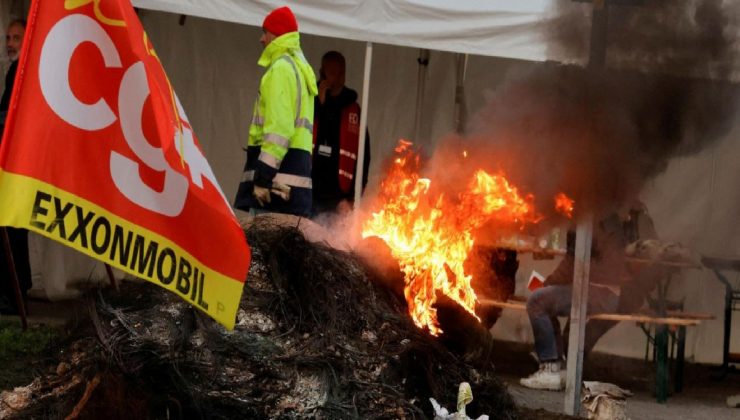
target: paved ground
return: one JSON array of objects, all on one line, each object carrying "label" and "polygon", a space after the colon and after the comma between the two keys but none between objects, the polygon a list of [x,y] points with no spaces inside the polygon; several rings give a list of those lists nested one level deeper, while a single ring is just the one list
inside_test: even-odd
[{"label": "paved ground", "polygon": [[[692,389],[698,393],[688,390],[683,395],[671,397],[666,404],[658,404],[649,392],[637,391],[634,396],[627,401],[627,411],[631,419],[679,420],[707,420],[737,420],[740,416],[740,408],[731,409],[725,405],[724,391],[713,397],[705,396],[706,389],[702,390]],[[509,386],[509,390],[518,405],[533,409],[542,409],[552,412],[563,412],[564,392],[545,392],[532,390],[522,387],[518,383],[518,377],[510,376],[504,376],[504,380]],[[740,388],[735,388],[736,393],[740,393]]]},{"label": "paved ground", "polygon": [[[596,353],[584,365],[584,379],[610,382],[632,391],[635,395],[627,401],[628,414],[632,420],[650,419],[661,420],[721,420],[740,419],[740,408],[729,408],[726,404],[727,396],[740,394],[740,372],[728,375],[724,380],[713,379],[714,368],[700,365],[686,365],[686,378],[683,392],[671,395],[666,404],[660,404],[655,401],[652,391],[654,382],[653,365],[642,360],[620,358]],[[507,343],[497,343],[496,365],[517,404],[532,409],[542,409],[552,412],[563,413],[564,392],[554,392],[530,390],[519,385],[519,378],[535,370],[536,366],[533,360],[527,356],[528,349],[519,344]]]}]

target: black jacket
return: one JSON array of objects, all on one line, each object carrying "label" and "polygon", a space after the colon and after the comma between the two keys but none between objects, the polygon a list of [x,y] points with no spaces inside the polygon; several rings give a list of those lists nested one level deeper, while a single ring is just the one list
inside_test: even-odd
[{"label": "black jacket", "polygon": [[[348,194],[340,190],[338,178],[341,119],[344,108],[356,102],[358,97],[357,92],[344,86],[339,95],[333,96],[327,93],[324,104],[320,103],[317,96],[315,100],[315,119],[317,123],[317,130],[313,153],[313,163],[312,176],[313,182],[314,204],[321,207],[322,202],[326,203],[335,204],[344,199],[352,201],[354,197],[354,188]],[[370,138],[366,129],[366,134],[363,175],[363,190],[367,183],[370,160]],[[331,156],[325,156],[318,152],[321,145],[331,146]]]},{"label": "black jacket", "polygon": [[7,114],[8,110],[9,110],[10,100],[15,80],[18,64],[18,60],[12,62],[10,66],[6,75],[5,84],[5,88],[1,99],[0,100],[0,126],[4,127]]}]

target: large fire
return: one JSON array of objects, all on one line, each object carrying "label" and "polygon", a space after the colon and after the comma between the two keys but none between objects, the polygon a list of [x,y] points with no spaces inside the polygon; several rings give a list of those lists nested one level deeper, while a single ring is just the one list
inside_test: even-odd
[{"label": "large fire", "polygon": [[478,169],[464,190],[455,198],[431,190],[432,180],[420,177],[420,160],[409,142],[402,140],[396,149],[397,157],[391,170],[381,187],[379,198],[380,207],[363,225],[362,237],[377,236],[384,240],[399,263],[405,277],[405,295],[411,316],[418,327],[428,329],[433,336],[442,333],[434,307],[438,291],[452,299],[475,317],[476,294],[471,285],[472,276],[465,273],[463,265],[474,244],[474,232],[487,223],[494,221],[499,224],[522,227],[527,223],[536,223],[541,218],[534,211],[533,196],[523,196],[501,173],[491,174]]}]

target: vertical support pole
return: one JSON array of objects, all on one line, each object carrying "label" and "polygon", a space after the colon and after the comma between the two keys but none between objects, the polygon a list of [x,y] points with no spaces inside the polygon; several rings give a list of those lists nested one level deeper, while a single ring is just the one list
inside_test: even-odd
[{"label": "vertical support pole", "polygon": [[456,54],[456,85],[455,96],[454,115],[453,115],[456,133],[463,134],[466,118],[465,95],[465,84],[468,61],[468,54]]},{"label": "vertical support pole", "polygon": [[418,66],[417,89],[417,96],[415,113],[413,138],[412,141],[417,142],[420,140],[421,124],[422,120],[425,91],[427,67],[429,63],[430,55],[430,51],[426,49],[419,49],[419,56],[417,60],[419,67]]},{"label": "vertical support pole", "polygon": [[[583,217],[577,226],[575,256],[573,290],[568,347],[566,381],[566,390],[564,407],[566,415],[579,416],[581,409],[581,389],[585,327],[587,320],[587,309],[591,247],[593,231],[593,216],[589,214]],[[593,0],[591,36],[588,67],[592,71],[600,71],[605,67],[607,31],[608,0]]]},{"label": "vertical support pole", "polygon": [[[669,372],[668,368],[669,362],[669,333],[667,325],[656,325],[655,342],[656,380],[655,384],[656,394],[656,399],[658,403],[665,403],[668,396]],[[658,283],[658,305],[656,309],[659,316],[663,317],[667,316],[667,293],[670,280],[670,275]]]},{"label": "vertical support pole", "polygon": [[651,339],[650,330],[650,324],[639,324],[646,336],[645,360],[645,362],[649,362],[649,355]]},{"label": "vertical support pole", "polygon": [[591,34],[590,43],[589,68],[600,69],[605,68],[607,45],[608,11],[608,0],[593,0]]},{"label": "vertical support pole", "polygon": [[22,294],[14,260],[7,228],[1,226],[0,231],[4,247],[6,261],[11,275],[10,280],[12,284],[14,291],[16,303],[19,313],[23,330],[25,331],[28,327],[26,314],[25,303]]},{"label": "vertical support pole", "polygon": [[724,320],[723,341],[722,364],[720,374],[722,378],[729,371],[729,355],[732,325],[733,288],[728,279],[721,273],[719,269],[713,269],[714,273],[720,281],[725,287],[725,297]]},{"label": "vertical support pole", "polygon": [[666,325],[657,325],[656,328],[655,344],[656,350],[656,399],[658,403],[665,403],[667,399],[668,389],[668,363],[667,359],[668,353],[668,330]]},{"label": "vertical support pole", "polygon": [[371,42],[367,42],[365,55],[364,66],[363,84],[360,123],[360,134],[358,148],[358,155],[355,180],[355,187],[354,208],[359,208],[361,199],[363,182],[365,153],[365,145],[366,141],[368,105],[369,97],[369,91],[372,61],[372,56],[373,46]]},{"label": "vertical support pole", "polygon": [[579,221],[576,232],[576,241],[574,262],[573,292],[571,309],[567,361],[565,404],[565,414],[579,417],[581,405],[581,388],[585,327],[587,320],[587,308],[591,249],[593,230],[593,216],[589,214],[585,216]]},{"label": "vertical support pole", "polygon": [[683,384],[684,362],[685,356],[686,326],[679,326],[678,330],[677,347],[676,364],[674,384],[675,384],[674,388],[676,393],[682,392]]}]

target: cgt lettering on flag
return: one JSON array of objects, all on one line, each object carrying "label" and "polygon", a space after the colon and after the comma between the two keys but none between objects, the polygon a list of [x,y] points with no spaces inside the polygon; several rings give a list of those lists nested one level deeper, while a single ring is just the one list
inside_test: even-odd
[{"label": "cgt lettering on flag", "polygon": [[56,2],[33,0],[0,152],[0,202],[14,202],[13,206],[0,206],[0,224],[32,230],[124,271],[172,291],[228,328],[233,327],[250,261],[250,251],[243,232],[200,147],[192,127],[152,45],[128,0],[69,0]]},{"label": "cgt lettering on flag", "polygon": [[[93,132],[105,129],[120,120],[121,133],[138,160],[131,159],[113,149],[110,153],[109,168],[114,184],[125,197],[144,208],[168,216],[178,216],[183,209],[189,188],[188,179],[168,163],[162,149],[151,145],[144,134],[141,123],[145,104],[150,94],[146,68],[143,61],[136,62],[125,71],[118,90],[118,116],[102,98],[91,104],[84,103],[77,98],[70,85],[69,73],[72,56],[82,43],[92,43],[102,55],[106,67],[121,67],[121,59],[115,44],[99,23],[88,16],[76,14],[61,19],[50,31],[42,47],[39,66],[39,76],[41,91],[50,108],[64,121],[79,129]],[[216,178],[205,158],[195,145],[193,134],[179,100],[167,81],[167,86],[174,101],[172,110],[177,124],[173,133],[178,139],[173,143],[188,166],[192,182],[199,188],[203,187],[203,178],[218,186]],[[164,187],[160,192],[148,186],[140,177],[129,176],[137,173],[141,164],[153,170],[164,173]],[[150,46],[145,45],[147,54],[156,59],[156,55]],[[218,190],[225,205],[230,208],[228,201],[220,188]],[[145,35],[142,45],[149,40]]]}]

